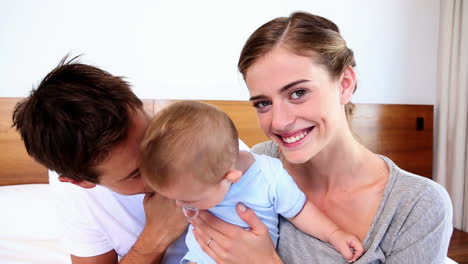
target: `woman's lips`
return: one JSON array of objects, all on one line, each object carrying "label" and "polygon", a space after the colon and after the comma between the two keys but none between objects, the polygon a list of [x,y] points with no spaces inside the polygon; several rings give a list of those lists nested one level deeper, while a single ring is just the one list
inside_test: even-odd
[{"label": "woman's lips", "polygon": [[311,132],[314,127],[308,127],[310,128],[303,129],[299,131],[296,131],[292,133],[282,134],[281,135],[277,134],[277,135],[283,142],[284,143],[289,144],[293,144],[299,142],[304,138]]}]

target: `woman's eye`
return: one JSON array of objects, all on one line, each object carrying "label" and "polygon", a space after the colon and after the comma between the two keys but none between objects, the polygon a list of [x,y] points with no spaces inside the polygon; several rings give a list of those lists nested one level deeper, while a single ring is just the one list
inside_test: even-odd
[{"label": "woman's eye", "polygon": [[271,102],[269,101],[258,101],[260,102],[255,102],[253,105],[254,107],[258,109],[263,108],[269,105],[271,105]]},{"label": "woman's eye", "polygon": [[293,92],[292,92],[290,96],[293,99],[298,99],[305,95],[308,92],[305,90],[297,90]]}]

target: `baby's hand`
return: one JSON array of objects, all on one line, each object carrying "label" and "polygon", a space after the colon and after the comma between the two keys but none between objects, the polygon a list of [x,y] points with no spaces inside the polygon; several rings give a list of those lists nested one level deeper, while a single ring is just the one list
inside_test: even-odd
[{"label": "baby's hand", "polygon": [[355,261],[364,253],[364,249],[363,245],[358,237],[350,233],[346,233],[344,230],[338,229],[331,234],[329,238],[329,242],[337,251],[341,253],[346,260],[351,263]]}]

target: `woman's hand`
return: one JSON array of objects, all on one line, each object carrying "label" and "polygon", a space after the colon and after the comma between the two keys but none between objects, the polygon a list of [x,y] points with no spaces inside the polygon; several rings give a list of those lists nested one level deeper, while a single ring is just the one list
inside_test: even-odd
[{"label": "woman's hand", "polygon": [[191,221],[194,228],[194,235],[203,250],[218,263],[226,264],[227,263],[283,263],[276,252],[267,228],[259,219],[252,210],[248,209],[243,204],[239,204],[235,207],[239,216],[243,220],[250,226],[250,230],[245,230],[240,227],[224,222],[207,211],[200,211],[199,216]]}]

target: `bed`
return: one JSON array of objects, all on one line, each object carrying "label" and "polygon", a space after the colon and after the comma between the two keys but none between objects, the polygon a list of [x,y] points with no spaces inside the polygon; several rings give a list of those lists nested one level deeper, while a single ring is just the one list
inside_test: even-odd
[{"label": "bed", "polygon": [[[51,205],[53,199],[48,189],[48,172],[46,168],[38,164],[27,155],[19,135],[11,126],[11,113],[14,106],[23,98],[0,98],[0,208],[2,212],[0,219],[0,259],[2,263],[16,264],[21,263],[70,263],[69,256],[60,247],[58,240],[57,226],[60,224],[56,216],[55,207]],[[432,176],[433,107],[429,105],[396,105],[374,104],[357,104],[354,116],[351,121],[351,127],[357,138],[372,151],[388,156],[404,169],[429,178]],[[255,111],[249,102],[243,101],[203,101],[217,106],[224,110],[233,120],[239,131],[239,137],[250,147],[267,139],[258,126]],[[144,99],[144,108],[149,114],[153,114],[165,106],[175,101]]]}]

